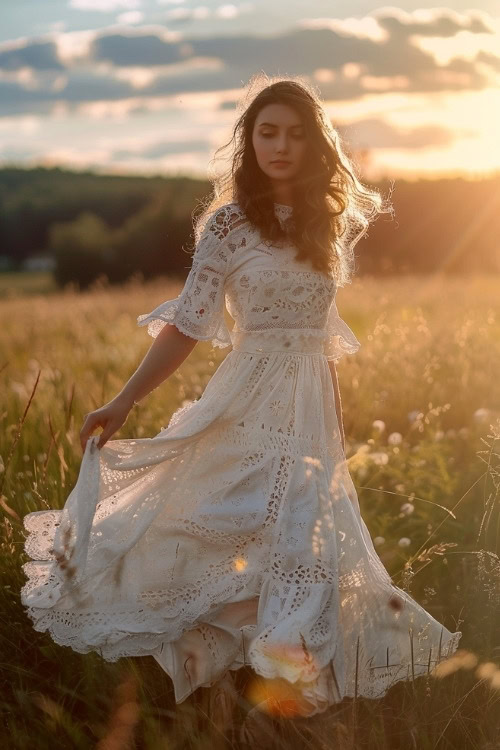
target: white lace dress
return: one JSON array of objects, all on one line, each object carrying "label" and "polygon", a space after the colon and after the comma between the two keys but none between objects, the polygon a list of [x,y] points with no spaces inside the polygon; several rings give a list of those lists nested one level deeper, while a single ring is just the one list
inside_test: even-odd
[{"label": "white lace dress", "polygon": [[[402,590],[395,586],[377,554],[360,511],[341,445],[328,361],[357,350],[360,344],[336,310],[334,280],[295,260],[295,247],[266,244],[235,202],[216,210],[196,245],[192,267],[181,294],[137,319],[154,337],[167,322],[197,340],[211,340],[216,347],[233,346],[210,380],[200,398],[175,411],[167,427],[151,438],[110,440],[99,452],[96,435],[87,442],[77,481],[62,510],[43,510],[25,515],[27,561],[21,599],[37,631],[48,631],[54,641],[82,653],[93,650],[111,662],[123,656],[152,655],[172,679],[178,704],[198,687],[211,685],[227,671],[248,665],[265,678],[281,677],[294,684],[304,716],[319,712],[346,696],[381,697],[393,683],[423,675],[456,649],[462,632],[451,633]],[[275,214],[284,222],[293,209],[275,203]],[[232,332],[225,326],[225,303],[235,323]]]}]

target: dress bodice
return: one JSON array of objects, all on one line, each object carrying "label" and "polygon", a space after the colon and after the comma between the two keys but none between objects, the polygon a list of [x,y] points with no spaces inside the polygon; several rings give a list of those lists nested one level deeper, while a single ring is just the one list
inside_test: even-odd
[{"label": "dress bodice", "polygon": [[[269,331],[274,329],[299,330],[326,330],[329,309],[335,293],[335,280],[314,269],[310,261],[296,261],[296,247],[288,242],[278,247],[261,239],[258,232],[250,230],[244,245],[235,249],[225,286],[225,300],[228,311],[235,322],[234,331]],[[275,203],[275,214],[282,222],[292,215],[292,208]]]},{"label": "dress bodice", "polygon": [[[297,247],[285,239],[275,243],[264,240],[256,227],[249,222],[238,203],[234,202],[218,208],[207,222],[197,241],[192,267],[184,288],[178,298],[165,302],[149,314],[138,317],[138,325],[148,325],[148,332],[155,337],[165,323],[173,324],[186,334],[198,339],[211,339],[215,346],[224,347],[235,343],[245,333],[265,343],[271,342],[274,348],[282,346],[284,351],[307,349],[309,341],[315,340],[317,349],[329,359],[338,360],[343,354],[356,352],[360,345],[353,333],[339,317],[335,302],[336,283],[334,278],[315,269],[310,260],[300,261],[296,259]],[[283,226],[293,215],[293,207],[274,203],[275,214]],[[234,321],[233,330],[228,329],[224,314],[226,308]]]}]

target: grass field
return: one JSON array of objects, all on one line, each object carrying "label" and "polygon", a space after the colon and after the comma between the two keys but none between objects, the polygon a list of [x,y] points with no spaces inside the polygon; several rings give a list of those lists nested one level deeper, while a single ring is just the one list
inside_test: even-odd
[{"label": "grass field", "polygon": [[[500,306],[497,278],[444,279],[413,276],[392,279],[362,278],[337,293],[339,312],[361,341],[361,350],[338,364],[349,465],[364,517],[381,558],[394,580],[448,628],[463,631],[459,652],[447,663],[447,671],[394,686],[382,700],[347,699],[326,713],[308,720],[248,713],[253,673],[247,668],[233,674],[229,684],[200,689],[176,707],[170,680],[151,657],[107,663],[96,654],[81,655],[53,643],[46,634],[34,631],[20,603],[19,591],[24,581],[22,517],[29,511],[62,507],[78,475],[81,458],[79,434],[84,414],[112,399],[134,371],[153,340],[136,323],[136,316],[177,295],[180,287],[162,279],[144,286],[134,282],[115,290],[100,284],[85,294],[55,291],[48,280],[16,277],[16,294],[9,295],[10,282],[0,279],[0,489],[1,501],[0,552],[2,625],[0,647],[2,747],[23,750],[158,748],[234,748],[259,743],[261,748],[290,748],[496,750],[500,748],[500,527],[499,501],[500,389],[498,384],[500,355]],[[200,342],[179,369],[134,409],[116,437],[144,437],[156,435],[182,401],[198,397],[229,349],[212,351],[210,342]]]}]

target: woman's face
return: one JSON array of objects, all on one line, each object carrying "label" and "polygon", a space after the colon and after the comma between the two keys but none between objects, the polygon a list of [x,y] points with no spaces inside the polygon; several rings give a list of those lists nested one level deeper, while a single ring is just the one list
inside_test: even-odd
[{"label": "woman's face", "polygon": [[[267,176],[274,182],[290,181],[299,173],[302,163],[306,147],[305,130],[300,118],[294,109],[284,104],[269,104],[261,109],[255,121],[252,137],[253,144],[258,165]],[[280,164],[278,160],[282,160],[287,163]]]}]

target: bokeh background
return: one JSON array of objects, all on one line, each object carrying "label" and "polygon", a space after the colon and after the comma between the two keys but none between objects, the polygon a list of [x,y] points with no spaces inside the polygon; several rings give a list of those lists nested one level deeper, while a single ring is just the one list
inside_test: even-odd
[{"label": "bokeh background", "polygon": [[[500,8],[496,0],[483,0],[473,9],[463,0],[448,7],[426,2],[380,6],[371,1],[275,0],[229,3],[176,0],[3,0],[0,6],[0,480],[0,708],[1,746],[23,750],[159,748],[291,748],[497,750],[500,746],[500,390],[497,385],[500,356]],[[115,397],[152,343],[135,318],[178,294],[191,264],[193,211],[210,190],[206,172],[216,149],[228,140],[243,86],[261,69],[268,75],[300,75],[315,84],[361,178],[391,198],[395,215],[380,217],[356,247],[356,272],[351,285],[338,291],[338,310],[362,343],[359,352],[338,362],[347,457],[365,520],[382,561],[395,581],[451,631],[462,631],[461,649],[440,672],[393,687],[382,701],[347,700],[315,722],[294,726],[293,700],[263,727],[250,712],[265,688],[248,667],[235,674],[239,699],[226,687],[202,688],[176,707],[170,680],[151,658],[106,663],[95,653],[82,655],[56,645],[46,633],[34,631],[18,596],[24,581],[23,516],[31,511],[61,508],[77,478],[81,461],[79,434],[85,414]],[[153,437],[178,408],[199,397],[227,352],[200,341],[180,367],[132,411],[116,438]],[[272,686],[279,699],[284,685]]]}]

